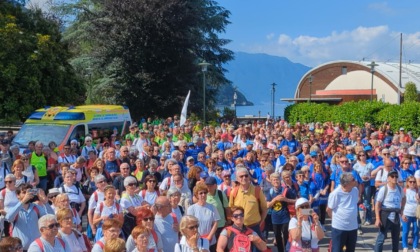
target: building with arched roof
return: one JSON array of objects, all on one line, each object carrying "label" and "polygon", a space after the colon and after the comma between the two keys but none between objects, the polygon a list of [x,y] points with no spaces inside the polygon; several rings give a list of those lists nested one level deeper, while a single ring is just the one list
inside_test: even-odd
[{"label": "building with arched roof", "polygon": [[373,80],[372,82],[371,62],[361,61],[336,61],[323,64],[310,70],[302,77],[297,86],[294,98],[288,98],[282,99],[283,101],[302,102],[310,101],[313,102],[324,102],[334,104],[338,104],[349,101],[370,100],[372,95],[373,100],[381,100],[388,103],[395,104],[399,103],[405,90],[405,84],[408,82],[414,82],[419,92],[420,88],[420,64],[416,64],[410,63],[401,65],[401,85],[400,82],[400,64],[388,62],[376,62],[373,73]]}]

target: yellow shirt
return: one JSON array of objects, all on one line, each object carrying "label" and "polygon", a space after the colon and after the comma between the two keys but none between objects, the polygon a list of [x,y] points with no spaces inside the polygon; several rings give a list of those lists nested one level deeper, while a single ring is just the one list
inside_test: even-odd
[{"label": "yellow shirt", "polygon": [[238,187],[238,192],[235,198],[233,198],[233,193],[230,194],[229,207],[237,206],[241,206],[244,210],[244,224],[247,226],[261,223],[261,212],[267,212],[267,203],[264,195],[261,189],[260,191],[259,200],[255,196],[255,187],[251,184],[247,192],[242,191],[240,187]]}]

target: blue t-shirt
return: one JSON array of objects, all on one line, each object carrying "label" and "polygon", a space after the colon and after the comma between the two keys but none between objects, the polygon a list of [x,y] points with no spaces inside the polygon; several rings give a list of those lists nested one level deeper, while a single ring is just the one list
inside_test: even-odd
[{"label": "blue t-shirt", "polygon": [[[272,223],[277,225],[278,224],[282,224],[287,223],[290,221],[290,217],[289,213],[287,209],[287,203],[283,202],[277,202],[272,206],[271,215]],[[283,187],[278,188],[280,189],[271,188],[269,193],[267,196],[267,201],[270,202],[277,196],[282,194],[284,189]]]},{"label": "blue t-shirt", "polygon": [[[331,174],[330,179],[330,180],[335,182],[334,185],[334,189],[338,187],[339,184],[340,186],[340,177],[343,172],[341,168],[338,170],[337,170]],[[358,173],[358,172],[353,169],[352,168],[351,172],[356,181],[360,184],[362,183],[362,180]]]},{"label": "blue t-shirt", "polygon": [[310,186],[308,181],[303,181],[303,182],[300,186],[299,184],[300,196],[301,197],[305,198],[309,200],[309,197],[311,193],[310,190]]},{"label": "blue t-shirt", "polygon": [[283,139],[281,143],[279,144],[278,149],[281,149],[281,147],[286,145],[288,146],[290,151],[288,152],[292,153],[296,152],[298,150],[299,144],[296,139],[293,138],[292,140]]},{"label": "blue t-shirt", "polygon": [[112,160],[114,161],[106,161],[105,165],[105,169],[109,174],[113,172],[120,172],[120,168],[119,168],[117,160]]}]

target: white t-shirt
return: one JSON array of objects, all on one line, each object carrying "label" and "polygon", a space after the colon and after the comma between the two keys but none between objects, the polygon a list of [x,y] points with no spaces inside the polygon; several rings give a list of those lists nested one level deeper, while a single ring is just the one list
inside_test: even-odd
[{"label": "white t-shirt", "polygon": [[[198,205],[198,203],[191,205],[187,210],[187,214],[195,216],[199,221],[199,226],[198,231],[200,235],[204,236],[209,234],[212,228],[213,224],[213,222],[218,221],[220,220],[220,216],[216,208],[212,205],[208,203],[207,203],[203,206]],[[214,235],[209,245],[212,245],[216,243],[216,240]]]},{"label": "white t-shirt", "polygon": [[414,173],[414,177],[417,179],[420,179],[420,169],[418,170]]},{"label": "white t-shirt", "polygon": [[[88,208],[89,210],[94,209],[95,209],[100,202],[104,201],[104,192],[100,192],[99,190],[96,190],[91,196],[89,199]],[[95,193],[97,196],[97,201],[95,198]]]},{"label": "white t-shirt", "polygon": [[[174,252],[193,252],[192,248],[188,246],[185,236],[182,236],[182,237],[179,243],[178,242],[175,246]],[[198,251],[205,250],[209,251],[209,242],[207,239],[201,238],[197,240],[197,248],[200,250]]]},{"label": "white t-shirt", "polygon": [[128,195],[127,193],[123,193],[123,196],[121,197],[120,204],[123,209],[123,211],[128,211],[127,209],[131,207],[137,207],[142,205],[143,200],[140,195],[136,194],[135,194],[132,196]]},{"label": "white t-shirt", "polygon": [[[3,200],[4,208],[7,211],[11,208],[15,206],[19,201],[17,197],[16,191],[10,191],[7,187],[0,192],[0,200]],[[2,191],[5,190],[4,192]],[[4,199],[3,197],[4,194]]]},{"label": "white t-shirt", "polygon": [[64,233],[60,230],[59,232],[61,236],[62,239],[66,241],[68,245],[69,245],[72,252],[80,252],[87,251],[84,240],[82,235],[81,235],[78,237],[77,238],[73,231],[70,235],[68,235]]},{"label": "white t-shirt", "polygon": [[[158,196],[158,195],[157,191],[151,192],[150,193],[147,189],[145,192],[145,193],[142,192],[144,191],[140,191],[139,194],[143,201],[146,201],[148,204],[153,205],[155,202]],[[144,197],[143,198],[143,193],[144,195]]]},{"label": "white t-shirt", "polygon": [[[387,182],[388,173],[390,173],[384,169],[381,170],[383,171],[378,171],[377,175],[376,176],[375,181],[378,181],[384,183],[382,182]],[[398,173],[398,183],[402,182],[402,178],[401,174],[398,170],[394,170]]]},{"label": "white t-shirt", "polygon": [[[305,240],[306,241],[311,240],[311,248],[315,249],[318,248],[318,244],[319,240],[317,237],[315,229],[311,229],[311,225],[314,224],[308,220],[309,221],[303,221],[302,224],[302,238],[298,241],[292,241],[292,246],[293,246],[301,248],[302,246],[301,240]],[[290,220],[289,225],[289,231],[297,227],[297,223],[298,223],[297,219],[294,217]],[[315,228],[314,225],[313,228]]]},{"label": "white t-shirt", "polygon": [[358,210],[358,200],[359,190],[355,187],[349,192],[344,192],[341,186],[339,186],[329,195],[328,202],[328,206],[332,211],[332,227],[339,230],[346,230],[350,231],[358,228],[357,218]]},{"label": "white t-shirt", "polygon": [[407,188],[405,194],[406,198],[406,202],[403,213],[405,216],[416,217],[416,213],[417,203],[416,194],[417,194],[416,190],[414,190]]},{"label": "white t-shirt", "polygon": [[[399,187],[399,190],[397,186],[395,189],[391,189],[388,185],[385,185],[380,188],[378,192],[376,200],[380,202],[382,202],[382,208],[396,208],[400,209],[401,207],[401,202],[404,194],[403,189]],[[392,221],[395,219],[395,213],[393,212],[389,214],[388,218]],[[389,187],[388,188],[387,195],[385,195],[385,186]]]},{"label": "white t-shirt", "polygon": [[[178,241],[178,234],[173,228],[174,220],[170,213],[164,218],[160,215],[155,215],[155,219],[154,228],[157,231],[161,234],[163,247],[164,249],[169,248],[171,252],[172,251]],[[181,220],[178,220],[178,224],[179,222]]]},{"label": "white t-shirt", "polygon": [[[70,202],[79,203],[85,202],[85,198],[83,194],[81,189],[79,189],[74,185],[70,186],[70,187],[64,184],[63,185],[63,186],[59,188],[60,193],[65,193],[68,195]],[[64,192],[63,190],[64,187]]]},{"label": "white t-shirt", "polygon": [[[364,166],[358,162],[355,165],[354,163],[353,169],[356,170],[363,181],[370,181],[371,172],[374,168],[374,166],[370,163],[368,163],[365,165]],[[363,176],[364,177],[367,176],[370,178],[366,180],[363,180]]]},{"label": "white t-shirt", "polygon": [[[151,232],[150,233],[148,241],[149,241],[147,248],[150,249],[151,249],[155,248],[156,250],[163,249],[163,247],[161,235],[158,231],[155,230],[157,239],[157,244]],[[126,248],[127,252],[133,251],[131,252],[137,251],[136,244],[132,236],[130,235],[127,240],[126,243]]]},{"label": "white t-shirt", "polygon": [[115,201],[113,205],[109,207],[104,204],[104,202],[101,204],[103,205],[102,210],[102,212],[100,212],[100,203],[96,208],[94,214],[100,215],[100,217],[105,216],[110,216],[111,214],[114,215],[114,216],[119,214],[123,212],[122,211],[121,207],[117,207]]}]

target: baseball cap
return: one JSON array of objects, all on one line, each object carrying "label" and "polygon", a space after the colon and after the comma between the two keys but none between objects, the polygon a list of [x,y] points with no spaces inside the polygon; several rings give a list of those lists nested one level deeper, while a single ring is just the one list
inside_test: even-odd
[{"label": "baseball cap", "polygon": [[121,142],[119,141],[115,141],[115,143],[113,144],[117,145],[121,145]]},{"label": "baseball cap", "polygon": [[311,151],[310,154],[311,157],[315,157],[319,154],[315,151]]},{"label": "baseball cap", "polygon": [[393,175],[397,175],[398,177],[398,172],[394,170],[393,170],[388,173],[388,177]]},{"label": "baseball cap", "polygon": [[193,142],[189,142],[191,143],[188,143],[188,147],[194,147],[194,143]]},{"label": "baseball cap", "polygon": [[209,175],[207,172],[204,171],[200,173],[200,178],[205,179],[210,176]]},{"label": "baseball cap", "polygon": [[305,198],[299,198],[295,203],[295,209],[296,209],[300,206],[306,203],[310,204],[309,203],[309,201]]},{"label": "baseball cap", "polygon": [[406,130],[402,127],[398,130],[402,131]]},{"label": "baseball cap", "polygon": [[205,184],[208,185],[216,185],[217,183],[216,179],[215,178],[210,176],[211,177],[207,177],[205,181]]},{"label": "baseball cap", "polygon": [[364,147],[364,151],[371,151],[372,149],[373,148],[369,145],[368,145]]},{"label": "baseball cap", "polygon": [[189,156],[190,157],[187,157],[186,161],[189,162],[187,161],[193,160],[195,159],[191,156]]}]

